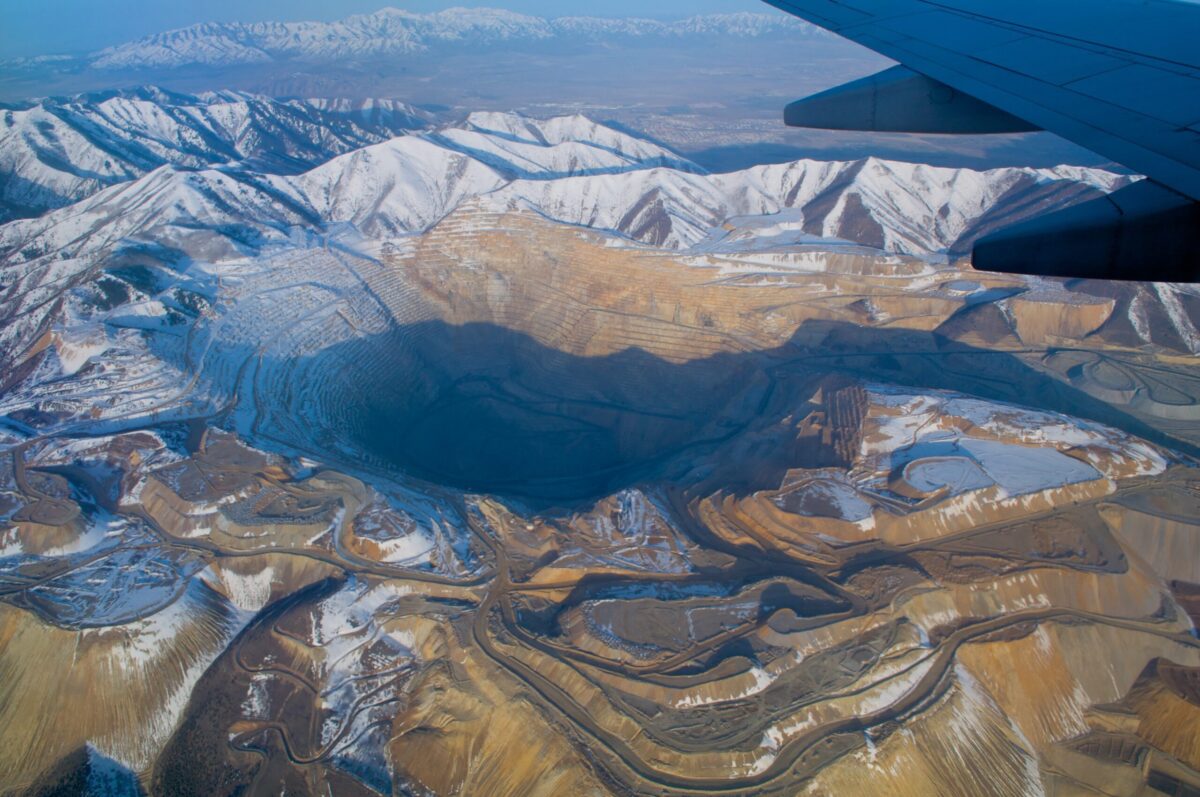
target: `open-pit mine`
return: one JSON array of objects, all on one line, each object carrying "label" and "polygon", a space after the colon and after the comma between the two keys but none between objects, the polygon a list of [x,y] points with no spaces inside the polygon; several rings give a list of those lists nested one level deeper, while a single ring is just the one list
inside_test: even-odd
[{"label": "open-pit mine", "polygon": [[[3,794],[308,795],[1179,795],[1200,793],[1200,360],[1195,357],[1200,297],[1177,288],[1004,277],[894,251],[765,230],[767,216],[718,224],[702,246],[668,248],[639,240],[678,221],[659,198],[629,212],[641,219],[627,235],[568,222],[518,201],[473,198],[421,231],[371,237],[346,224],[232,228],[189,206],[189,221],[97,238],[61,223],[3,238],[3,370],[0,374],[0,788]],[[150,191],[158,171],[124,191]]]}]

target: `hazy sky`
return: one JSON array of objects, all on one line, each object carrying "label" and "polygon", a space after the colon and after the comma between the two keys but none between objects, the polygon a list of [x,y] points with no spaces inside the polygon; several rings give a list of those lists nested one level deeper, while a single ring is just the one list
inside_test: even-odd
[{"label": "hazy sky", "polygon": [[758,0],[562,0],[498,0],[474,2],[467,0],[287,0],[0,0],[0,57],[72,52],[96,49],[159,31],[205,21],[332,20],[356,13],[370,12],[389,5],[413,11],[432,11],[454,6],[498,7],[541,16],[583,15],[679,17],[697,13],[751,10],[779,14]]}]

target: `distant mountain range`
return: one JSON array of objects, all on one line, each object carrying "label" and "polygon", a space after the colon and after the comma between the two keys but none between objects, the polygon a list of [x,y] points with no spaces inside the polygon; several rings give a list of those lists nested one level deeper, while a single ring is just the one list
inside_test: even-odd
[{"label": "distant mountain range", "polygon": [[[426,15],[388,7],[375,13],[351,16],[336,22],[205,23],[160,33],[101,50],[80,59],[93,69],[159,69],[193,65],[226,66],[287,61],[324,62],[395,57],[447,48],[469,49],[506,42],[529,43],[663,39],[714,36],[759,37],[778,35],[820,37],[829,35],[812,25],[781,14],[734,13],[695,16],[675,21],[634,18],[569,17],[547,18],[523,15],[504,10],[455,8]],[[37,68],[49,65],[47,58],[14,59],[5,64],[10,68]]]}]

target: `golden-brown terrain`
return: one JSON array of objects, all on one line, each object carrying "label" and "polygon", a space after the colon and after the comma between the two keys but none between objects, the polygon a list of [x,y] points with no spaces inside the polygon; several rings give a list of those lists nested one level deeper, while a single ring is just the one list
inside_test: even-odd
[{"label": "golden-brown terrain", "polygon": [[[200,318],[188,341],[198,392],[217,382],[201,366],[219,348],[198,329],[211,321],[230,341],[229,392],[208,416],[106,435],[48,435],[21,443],[0,469],[0,543],[18,552],[0,576],[0,786],[6,794],[45,793],[114,766],[152,794],[772,795],[1187,795],[1200,788],[1200,474],[1193,458],[1200,445],[1200,367],[1170,346],[1130,345],[1121,318],[1132,299],[1075,285],[1051,287],[897,258],[807,251],[692,257],[627,245],[526,212],[495,213],[469,206],[375,258],[320,248],[293,263],[290,279],[241,273],[225,287],[245,307],[258,292],[279,292],[272,338],[252,339],[240,317]],[[353,276],[361,301],[350,304],[317,290],[336,274]],[[61,419],[83,412],[84,400],[64,394],[52,407]],[[121,546],[78,543],[120,532]]]}]

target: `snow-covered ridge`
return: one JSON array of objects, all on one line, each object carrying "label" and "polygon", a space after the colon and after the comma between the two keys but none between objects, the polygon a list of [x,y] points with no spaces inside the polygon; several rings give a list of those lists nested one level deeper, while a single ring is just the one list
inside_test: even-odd
[{"label": "snow-covered ridge", "polygon": [[227,91],[189,95],[148,88],[46,100],[0,111],[0,221],[16,216],[28,216],[75,202],[109,186],[132,180],[166,164],[192,169],[231,163],[272,171],[301,172],[334,156],[391,138],[401,132],[429,125],[427,114],[397,101],[299,100],[282,101],[248,93]]},{"label": "snow-covered ridge", "polygon": [[473,114],[462,124],[394,138],[337,156],[300,175],[270,175],[235,167],[189,169],[166,165],[128,184],[107,189],[74,206],[0,227],[0,259],[10,264],[35,261],[52,252],[59,259],[96,254],[154,231],[172,241],[200,230],[277,230],[296,224],[350,224],[369,237],[382,238],[423,231],[471,199],[498,210],[529,209],[557,221],[612,231],[644,244],[709,253],[786,245],[796,236],[845,239],[888,252],[921,256],[963,251],[975,237],[997,224],[1119,188],[1131,178],[1102,170],[1066,167],[1052,169],[1006,168],[981,171],[935,167],[875,159],[830,162],[805,160],[715,175],[654,144],[577,115],[541,121],[513,114]]},{"label": "snow-covered ridge", "polygon": [[206,23],[156,34],[103,50],[90,57],[92,67],[109,69],[183,66],[187,64],[223,65],[259,63],[287,59],[318,61],[404,55],[444,46],[468,46],[506,41],[531,42],[558,39],[681,37],[714,35],[756,37],[781,33],[821,36],[822,32],[807,23],[781,14],[738,13],[706,15],[668,22],[650,19],[578,17],[542,18],[491,8],[454,8],[426,15],[387,7],[375,13],[351,16],[335,22]]},{"label": "snow-covered ridge", "polygon": [[[919,256],[964,252],[974,239],[1000,223],[1118,189],[1131,178],[1102,170],[1067,167],[1049,169],[1003,168],[984,171],[935,167],[876,159],[832,162],[805,160],[715,175],[656,145],[602,125],[579,115],[541,121],[513,114],[473,113],[462,125],[380,144],[334,159],[288,184],[326,222],[348,223],[374,238],[422,230],[470,198],[496,210],[528,209],[560,222],[612,231],[647,245],[710,252],[788,244],[795,235],[845,239],[889,252]],[[775,220],[774,240],[762,235],[747,235],[740,217],[763,218]]]}]

